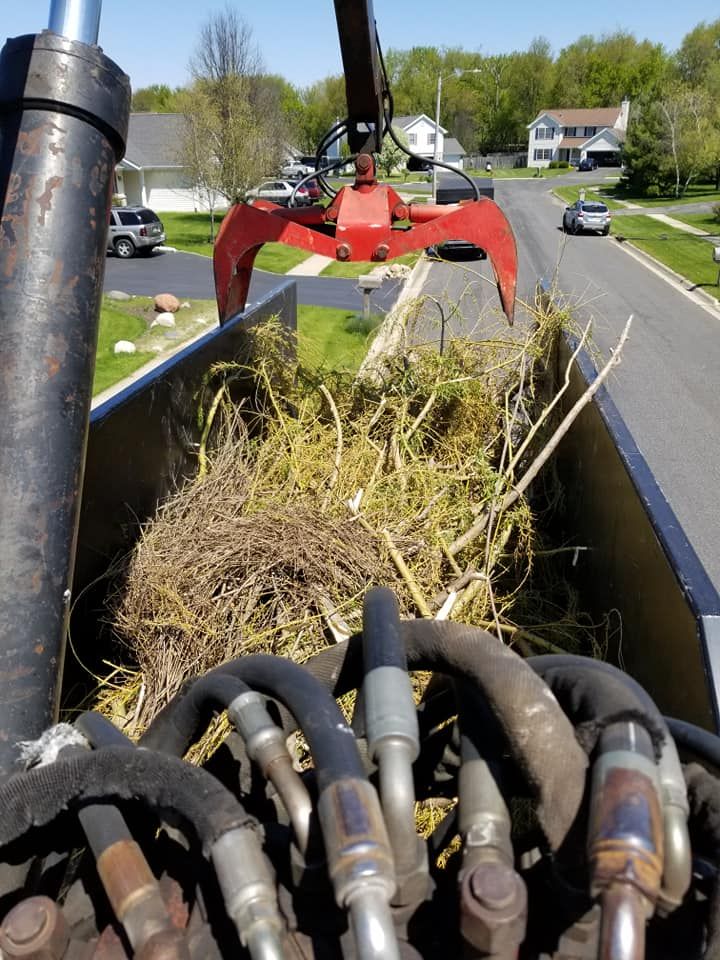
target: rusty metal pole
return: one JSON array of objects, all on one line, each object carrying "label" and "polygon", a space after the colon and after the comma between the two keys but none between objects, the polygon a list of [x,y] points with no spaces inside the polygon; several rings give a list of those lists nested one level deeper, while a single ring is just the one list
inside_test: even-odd
[{"label": "rusty metal pole", "polygon": [[129,78],[95,46],[99,0],[67,0],[52,4],[51,25],[72,32],[70,37],[49,31],[8,40],[0,56],[0,418],[0,777],[13,771],[18,740],[33,738],[56,719],[63,663],[104,269],[107,226],[115,166],[124,154],[130,102]]}]

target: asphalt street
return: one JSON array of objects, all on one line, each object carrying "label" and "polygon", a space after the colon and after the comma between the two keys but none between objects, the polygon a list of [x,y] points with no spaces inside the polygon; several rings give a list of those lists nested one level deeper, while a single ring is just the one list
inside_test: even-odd
[{"label": "asphalt street", "polygon": [[[161,292],[170,292],[182,299],[215,299],[212,262],[209,258],[180,252],[167,252],[155,250],[151,257],[122,260],[112,255],[107,255],[104,285],[105,291],[118,290],[131,294],[152,296]],[[358,290],[354,280],[335,278],[311,277],[293,277],[297,284],[298,304],[328,306],[349,310],[360,310],[362,306],[362,295]],[[279,275],[259,270],[254,270],[249,293],[248,306],[264,298],[286,278]],[[371,295],[372,304],[378,312],[387,312],[398,296],[400,285],[398,281],[386,280],[381,287]]]},{"label": "asphalt street", "polygon": [[[553,278],[581,324],[592,318],[594,343],[606,357],[616,343],[630,313],[635,318],[622,362],[606,385],[664,493],[715,585],[720,588],[720,398],[716,380],[720,369],[720,309],[702,306],[675,281],[643,264],[613,238],[590,235],[565,236],[560,229],[563,207],[549,192],[557,180],[496,180],[496,198],[511,222],[519,247],[519,296],[531,302],[538,277]],[[497,325],[499,305],[488,262],[479,265],[483,280],[469,274],[468,267],[433,266],[424,289],[446,304],[464,295],[463,319],[454,321],[465,334],[477,324],[478,308]],[[583,175],[571,174],[562,182],[577,182]],[[471,288],[474,303],[467,302]]]}]

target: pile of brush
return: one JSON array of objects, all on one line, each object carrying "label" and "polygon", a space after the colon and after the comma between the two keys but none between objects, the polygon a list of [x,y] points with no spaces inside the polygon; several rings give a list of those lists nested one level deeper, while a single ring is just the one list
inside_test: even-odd
[{"label": "pile of brush", "polygon": [[[198,474],[164,504],[143,530],[112,603],[113,625],[136,667],[129,680],[101,690],[101,708],[118,716],[129,733],[138,733],[189,677],[246,652],[271,652],[302,660],[358,627],[362,595],[373,582],[393,586],[405,615],[456,619],[488,628],[525,649],[576,649],[588,638],[570,609],[549,608],[549,594],[534,587],[531,578],[538,537],[527,492],[565,427],[554,415],[559,397],[548,371],[561,319],[540,311],[524,341],[451,342],[442,356],[431,348],[399,353],[386,365],[382,382],[311,374],[287,363],[287,332],[272,323],[256,333],[248,350],[253,362],[217,366],[207,375],[212,402],[204,412]],[[245,401],[234,401],[240,384]]]}]

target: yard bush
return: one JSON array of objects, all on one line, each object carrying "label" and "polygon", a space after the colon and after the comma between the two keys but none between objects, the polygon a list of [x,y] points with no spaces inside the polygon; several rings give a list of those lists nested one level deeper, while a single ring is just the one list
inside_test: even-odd
[{"label": "yard bush", "polygon": [[563,160],[558,162],[558,167],[562,169],[569,169],[571,166],[570,162],[566,160]]},{"label": "yard bush", "polygon": [[549,168],[552,169],[558,169],[560,164],[560,162],[556,160],[551,160],[549,164]]},{"label": "yard bush", "polygon": [[711,208],[713,218],[718,222],[720,222],[720,203],[714,203]]}]

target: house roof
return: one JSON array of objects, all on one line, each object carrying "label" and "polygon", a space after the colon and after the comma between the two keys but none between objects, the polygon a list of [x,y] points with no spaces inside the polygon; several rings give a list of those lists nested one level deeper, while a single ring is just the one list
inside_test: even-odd
[{"label": "house roof", "polygon": [[613,127],[621,116],[621,106],[611,107],[580,109],[572,108],[557,108],[542,110],[533,122],[534,123],[543,116],[549,116],[556,120],[559,126],[580,126]]},{"label": "house roof", "polygon": [[126,159],[134,166],[142,168],[155,167],[180,167],[179,154],[184,118],[182,114],[172,113],[131,113],[126,151]]},{"label": "house roof", "polygon": [[[393,116],[393,126],[399,127],[400,129],[405,130],[412,126],[419,121],[423,119],[427,121],[434,126],[434,120],[425,114],[417,114],[419,115]],[[441,126],[438,127],[443,134],[447,133],[447,130]]]},{"label": "house roof", "polygon": [[450,137],[445,137],[443,144],[444,154],[467,156],[467,153],[457,139]]}]

